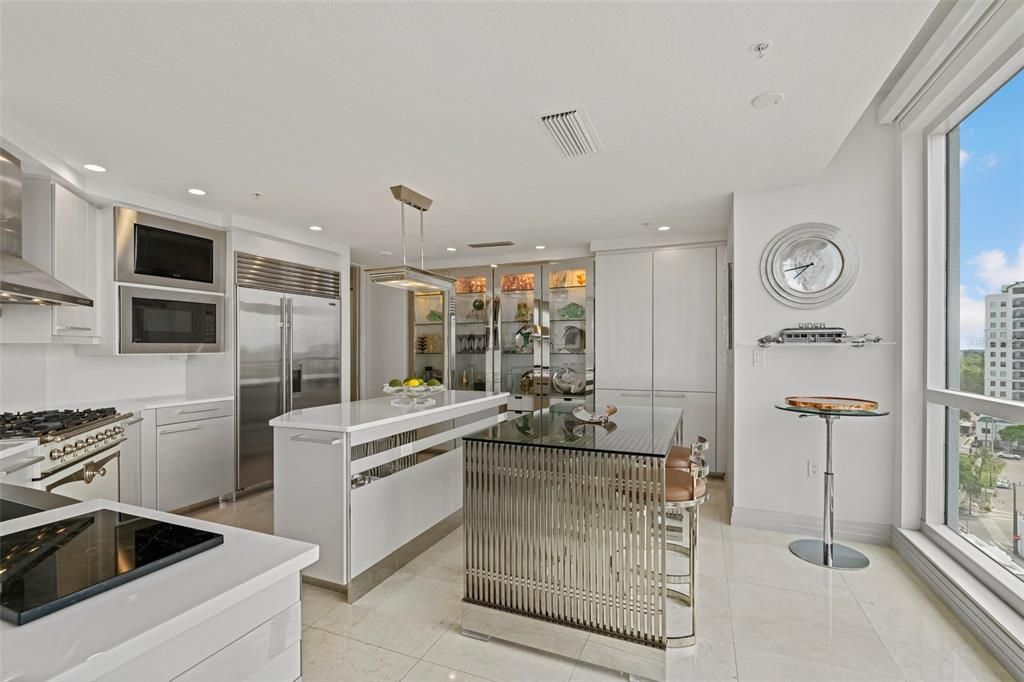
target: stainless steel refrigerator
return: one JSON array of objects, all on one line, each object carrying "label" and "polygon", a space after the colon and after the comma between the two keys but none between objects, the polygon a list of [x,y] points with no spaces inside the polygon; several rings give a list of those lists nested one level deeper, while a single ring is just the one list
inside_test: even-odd
[{"label": "stainless steel refrigerator", "polygon": [[262,487],[273,480],[273,432],[268,420],[293,410],[341,402],[341,390],[339,273],[272,259],[237,253],[236,258],[236,318],[235,333],[237,393],[236,483],[238,491]]}]

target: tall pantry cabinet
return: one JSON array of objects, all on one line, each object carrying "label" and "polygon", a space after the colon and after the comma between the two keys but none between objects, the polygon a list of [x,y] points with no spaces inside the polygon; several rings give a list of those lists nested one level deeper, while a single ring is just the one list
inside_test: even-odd
[{"label": "tall pantry cabinet", "polygon": [[596,404],[674,406],[684,409],[683,436],[686,443],[694,442],[698,436],[706,436],[710,442],[708,461],[713,471],[724,472],[726,459],[726,368],[728,335],[727,270],[725,246],[710,245],[597,254],[596,264],[596,349]]}]

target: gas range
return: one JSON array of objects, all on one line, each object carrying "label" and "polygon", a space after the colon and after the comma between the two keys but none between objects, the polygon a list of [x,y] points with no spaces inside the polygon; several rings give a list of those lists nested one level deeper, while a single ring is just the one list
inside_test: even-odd
[{"label": "gas range", "polygon": [[119,413],[112,407],[98,409],[38,411],[0,414],[0,439],[17,439],[36,440],[40,443],[35,453],[44,459],[39,467],[43,475],[65,468],[77,462],[114,447],[125,440],[123,427],[120,423],[131,417],[133,413]]}]

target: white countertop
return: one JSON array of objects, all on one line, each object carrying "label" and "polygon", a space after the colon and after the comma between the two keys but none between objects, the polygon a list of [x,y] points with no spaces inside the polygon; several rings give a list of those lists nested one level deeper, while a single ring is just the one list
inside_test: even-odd
[{"label": "white countertop", "polygon": [[102,679],[105,674],[198,624],[315,562],[319,554],[317,545],[103,500],[93,500],[0,523],[0,533],[7,533],[104,508],[216,532],[224,535],[224,544],[19,627],[0,620],[0,680],[53,680]]},{"label": "white countertop", "polygon": [[448,390],[430,395],[437,403],[430,407],[395,407],[391,405],[393,396],[341,403],[291,411],[270,421],[271,426],[279,427],[329,431],[345,433],[402,421],[410,418],[432,413],[442,413],[456,408],[479,404],[483,407],[490,403],[497,405],[504,404],[509,394],[494,392]]},{"label": "white countertop", "polygon": [[174,407],[211,402],[234,399],[233,394],[179,394],[118,399],[103,399],[72,403],[59,403],[48,405],[46,409],[83,409],[108,407],[113,406],[120,412],[129,412],[138,413],[146,409],[157,409],[165,407]]},{"label": "white countertop", "polygon": [[[15,440],[0,440],[0,460],[5,460],[13,456],[22,454],[30,450],[34,450],[38,444],[38,440],[34,439],[19,439]],[[0,480],[6,474],[0,473]]]}]

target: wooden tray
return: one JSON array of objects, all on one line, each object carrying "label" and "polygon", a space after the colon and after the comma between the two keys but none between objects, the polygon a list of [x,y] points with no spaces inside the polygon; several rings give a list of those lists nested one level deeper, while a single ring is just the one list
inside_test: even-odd
[{"label": "wooden tray", "polygon": [[859,398],[824,396],[790,396],[785,398],[785,403],[790,406],[823,410],[847,410],[851,411],[860,410],[870,411],[878,409],[878,402]]}]

